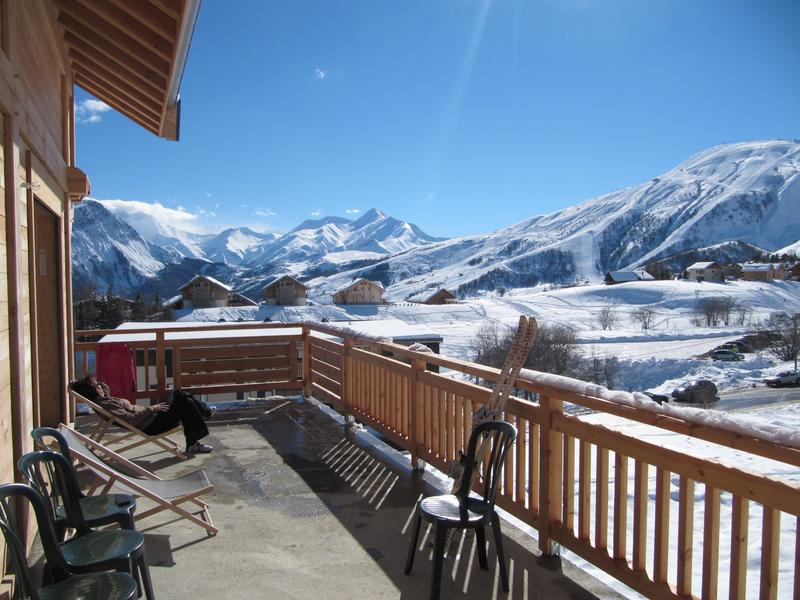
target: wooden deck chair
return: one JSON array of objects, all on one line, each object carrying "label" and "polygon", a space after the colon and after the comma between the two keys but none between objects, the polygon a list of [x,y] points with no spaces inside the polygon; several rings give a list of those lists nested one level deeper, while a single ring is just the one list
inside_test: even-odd
[{"label": "wooden deck chair", "polygon": [[[74,459],[94,473],[100,482],[92,487],[89,494],[101,486],[100,493],[119,492],[147,498],[156,503],[155,507],[135,514],[136,521],[166,510],[171,511],[206,530],[209,535],[216,535],[219,529],[213,525],[208,505],[197,498],[214,490],[203,469],[198,469],[178,478],[169,480],[163,479],[90,438],[61,423],[59,430],[66,440]],[[201,510],[193,512],[184,507],[184,503],[192,503]]]},{"label": "wooden deck chair", "polygon": [[179,426],[161,434],[151,435],[137,428],[74,390],[70,389],[70,393],[74,396],[76,403],[82,403],[88,406],[100,419],[89,433],[89,438],[100,444],[113,427],[117,427],[123,430],[123,434],[114,438],[114,443],[129,442],[122,447],[115,450],[118,454],[151,442],[182,460],[186,460],[187,456],[181,449],[180,444],[168,436],[183,432],[183,427]]}]

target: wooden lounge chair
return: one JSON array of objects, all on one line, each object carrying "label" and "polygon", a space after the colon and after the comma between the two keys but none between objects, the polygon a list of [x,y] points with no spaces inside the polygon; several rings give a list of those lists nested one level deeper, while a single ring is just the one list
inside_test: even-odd
[{"label": "wooden lounge chair", "polygon": [[95,442],[100,443],[113,427],[118,427],[124,431],[121,436],[115,436],[114,443],[130,441],[121,448],[116,448],[116,453],[121,453],[151,442],[182,460],[186,460],[187,456],[181,449],[180,444],[168,436],[183,432],[183,427],[179,426],[162,434],[151,435],[130,424],[74,390],[69,389],[76,402],[85,404],[101,419],[89,433],[89,437]]},{"label": "wooden lounge chair", "polygon": [[[215,535],[218,531],[211,519],[207,504],[197,498],[215,489],[210,483],[204,470],[198,469],[176,479],[165,480],[88,437],[63,424],[58,427],[69,447],[72,457],[95,474],[101,483],[95,484],[89,493],[102,486],[101,493],[109,493],[112,489],[119,492],[147,498],[156,503],[155,507],[135,514],[136,521],[166,510],[172,511],[180,516],[205,529],[209,535]],[[183,506],[187,502],[199,507],[199,511],[192,512]]]}]

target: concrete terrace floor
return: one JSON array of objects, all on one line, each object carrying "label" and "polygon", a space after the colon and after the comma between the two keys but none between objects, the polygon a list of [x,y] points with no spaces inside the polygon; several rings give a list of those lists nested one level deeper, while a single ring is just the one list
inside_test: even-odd
[{"label": "concrete terrace floor", "polygon": [[[219,412],[209,423],[212,434],[205,440],[214,445],[216,451],[181,462],[165,453],[147,454],[154,446],[143,447],[137,461],[166,478],[202,466],[216,488],[206,499],[220,534],[211,538],[195,525],[164,512],[140,521],[137,526],[146,534],[148,555],[157,598],[170,600],[279,598],[284,599],[424,599],[429,595],[432,568],[430,537],[422,530],[425,549],[417,553],[412,575],[402,574],[409,540],[407,533],[414,504],[421,495],[440,493],[422,475],[413,473],[407,459],[390,448],[365,442],[367,434],[344,427],[312,400],[277,398]],[[461,549],[458,559],[446,558],[442,583],[442,598],[533,598],[562,599],[620,598],[607,587],[562,559],[538,557],[535,540],[503,521],[504,548],[510,561],[511,591],[507,596],[501,592],[491,533],[487,531],[490,571],[479,570],[472,535],[456,537]],[[140,512],[149,505],[140,500]]]}]

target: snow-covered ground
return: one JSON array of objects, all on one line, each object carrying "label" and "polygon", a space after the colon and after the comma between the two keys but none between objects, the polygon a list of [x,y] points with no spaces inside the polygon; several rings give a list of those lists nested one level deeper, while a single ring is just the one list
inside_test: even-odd
[{"label": "snow-covered ground", "polygon": [[[668,392],[685,379],[701,377],[713,380],[721,391],[750,387],[768,375],[787,367],[765,352],[748,354],[742,362],[722,363],[699,357],[715,347],[753,330],[755,324],[777,311],[792,313],[800,311],[800,282],[730,282],[723,284],[682,281],[632,282],[613,286],[591,285],[557,289],[533,288],[511,290],[502,297],[493,294],[456,304],[435,306],[407,303],[383,305],[343,306],[317,303],[303,307],[264,306],[243,308],[223,308],[177,311],[180,321],[265,320],[294,322],[313,320],[344,324],[355,321],[393,319],[425,328],[444,337],[441,353],[465,359],[474,359],[474,339],[477,329],[488,322],[514,328],[520,314],[534,315],[541,324],[569,326],[575,330],[581,349],[586,355],[615,356],[621,361],[615,388],[634,391],[649,390]],[[699,327],[694,324],[696,303],[705,297],[730,297],[749,310],[742,324],[714,327]],[[633,315],[640,307],[652,310],[654,317],[651,328],[643,331]],[[616,318],[615,325],[604,331],[598,322],[598,311],[609,306]],[[734,324],[740,316],[734,313]]]},{"label": "snow-covered ground", "polygon": [[[722,391],[759,385],[764,376],[790,367],[765,352],[748,354],[742,362],[722,363],[700,357],[718,345],[742,336],[773,312],[800,313],[800,282],[733,282],[718,284],[678,281],[630,282],[614,286],[594,285],[555,289],[536,288],[511,290],[503,296],[488,295],[458,304],[433,306],[404,303],[381,306],[337,306],[322,303],[304,307],[270,307],[198,310],[177,315],[182,321],[263,320],[268,317],[274,321],[324,320],[344,326],[363,320],[383,321],[387,325],[398,321],[443,336],[442,354],[469,359],[474,358],[473,342],[477,329],[487,322],[514,328],[520,314],[533,315],[544,325],[558,324],[574,328],[583,353],[618,357],[621,365],[616,388],[624,390],[651,390],[668,392],[681,382],[698,376],[712,379]],[[608,415],[594,414],[580,417],[591,422],[606,425],[643,440],[800,484],[800,471],[794,467]],[[734,427],[751,425],[768,435],[773,425],[800,431],[800,402],[736,412]],[[694,324],[697,300],[717,296],[727,296],[749,309],[743,324],[701,328]],[[796,520],[784,514],[781,522],[779,595],[791,595],[793,573]],[[748,555],[748,597],[758,596],[760,558],[761,506],[751,504]],[[728,582],[726,573],[730,560],[731,495],[724,492],[721,497],[720,568],[720,597],[725,596]],[[670,580],[675,581],[676,560],[678,477],[671,480],[671,522]],[[704,485],[695,485],[695,543],[699,549],[703,538]],[[574,555],[569,558],[630,596],[637,595]],[[644,332],[634,317],[635,311],[643,307],[654,311],[654,325]],[[598,322],[598,312],[609,305],[618,319],[614,326],[604,331]],[[655,469],[651,468],[649,522],[651,541],[654,509]],[[699,593],[702,552],[694,552],[694,591]],[[629,467],[629,494],[633,494],[633,463]],[[723,414],[697,410],[702,418]],[[629,512],[633,510],[633,496],[628,499]],[[628,545],[632,544],[632,530],[628,536]],[[613,504],[613,486],[608,494]]]}]

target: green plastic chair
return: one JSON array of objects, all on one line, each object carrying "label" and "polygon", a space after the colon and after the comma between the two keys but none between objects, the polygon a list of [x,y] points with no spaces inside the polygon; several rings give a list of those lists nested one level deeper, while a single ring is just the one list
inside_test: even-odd
[{"label": "green plastic chair", "polygon": [[[0,528],[4,537],[13,568],[17,576],[16,583],[20,591],[20,597],[33,600],[133,600],[137,594],[137,583],[130,574],[117,572],[91,573],[71,575],[59,550],[54,530],[48,516],[45,501],[37,491],[30,487],[22,484],[7,484],[0,487]],[[53,577],[58,582],[39,588],[33,583],[26,556],[9,510],[12,500],[21,497],[27,499],[32,506],[39,528],[39,533],[48,566]]]},{"label": "green plastic chair", "polygon": [[[45,488],[36,490],[40,498],[48,494],[48,487],[57,486],[63,503],[67,525],[76,531],[75,535],[58,546],[68,571],[73,574],[111,570],[126,571],[133,576],[140,590],[144,592],[148,600],[155,600],[145,554],[143,533],[133,530],[92,530],[87,524],[81,511],[79,500],[79,488],[71,465],[62,454],[48,451],[28,453],[20,458],[18,465],[21,472],[38,488],[40,484]],[[55,516],[45,508],[45,515],[52,525]]]},{"label": "green plastic chair", "polygon": [[[117,523],[121,529],[135,529],[134,514],[137,506],[135,498],[129,494],[103,494],[86,496],[78,489],[78,502],[86,524],[91,528]],[[48,443],[52,439],[57,443],[60,453],[66,458],[71,466],[74,462],[68,443],[62,434],[56,429],[48,427],[40,427],[34,429],[31,434],[37,447],[43,451],[50,451],[54,448]],[[59,540],[63,540],[68,524],[65,510],[56,486],[44,497],[50,502],[51,512],[55,515],[54,522],[56,533]],[[28,481],[43,493],[42,487]]]}]

